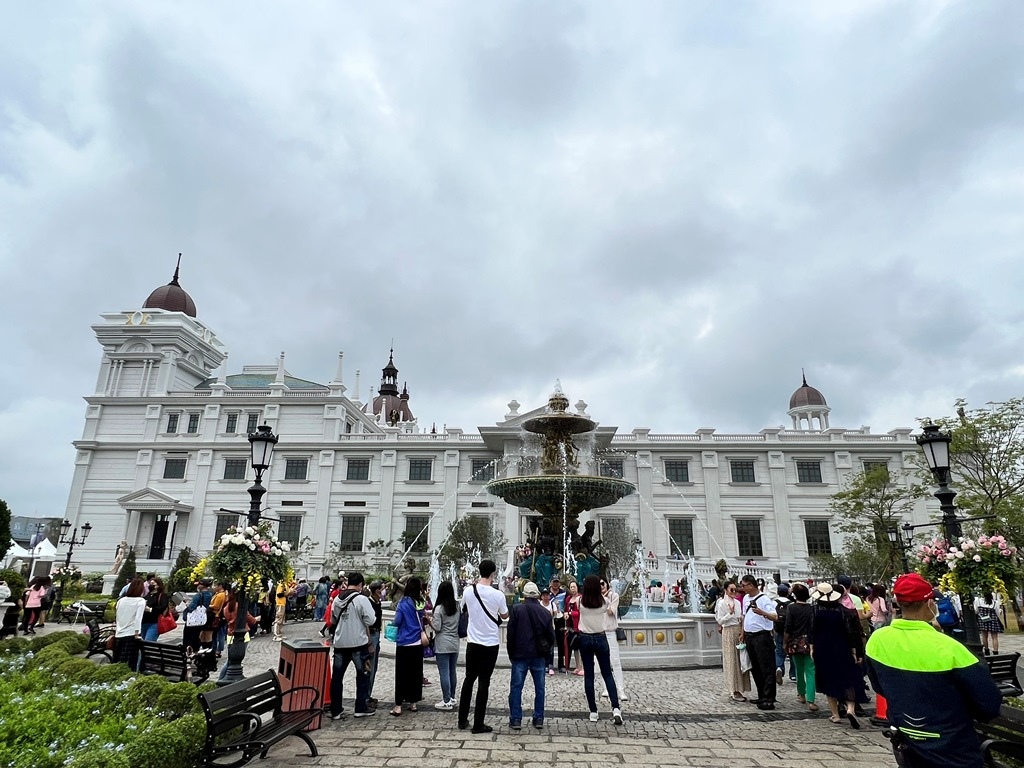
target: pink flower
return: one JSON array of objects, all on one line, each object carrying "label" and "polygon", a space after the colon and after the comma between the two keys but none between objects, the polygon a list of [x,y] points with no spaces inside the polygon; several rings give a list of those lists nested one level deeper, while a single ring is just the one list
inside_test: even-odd
[{"label": "pink flower", "polygon": [[1007,549],[1002,549],[1000,552],[1001,555],[1006,556],[1010,556],[1011,552]]},{"label": "pink flower", "polygon": [[974,555],[972,559],[976,562],[981,562],[982,559],[980,555]]},{"label": "pink flower", "polygon": [[987,548],[991,548],[992,546],[992,542],[986,540],[982,542],[983,546]]},{"label": "pink flower", "polygon": [[925,556],[924,555],[923,560],[925,563],[929,563],[931,562],[931,558],[927,556]]}]

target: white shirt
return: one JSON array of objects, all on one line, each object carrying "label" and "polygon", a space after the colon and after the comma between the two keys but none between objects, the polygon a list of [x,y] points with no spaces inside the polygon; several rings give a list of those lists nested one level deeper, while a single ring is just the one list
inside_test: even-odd
[{"label": "white shirt", "polygon": [[[467,636],[467,642],[485,646],[498,646],[500,641],[498,626],[492,619],[505,618],[508,614],[507,602],[503,593],[489,585],[469,585],[463,593],[462,604],[467,608],[469,616]],[[490,618],[484,610],[485,605]]]},{"label": "white shirt", "polygon": [[116,602],[116,627],[115,636],[119,638],[130,637],[141,632],[141,623],[146,603],[145,597],[123,597]]},{"label": "white shirt", "polygon": [[768,613],[775,613],[775,604],[766,594],[760,593],[752,597],[748,597],[744,602],[743,631],[749,633],[774,630],[774,622],[770,619],[754,612],[754,606]]}]

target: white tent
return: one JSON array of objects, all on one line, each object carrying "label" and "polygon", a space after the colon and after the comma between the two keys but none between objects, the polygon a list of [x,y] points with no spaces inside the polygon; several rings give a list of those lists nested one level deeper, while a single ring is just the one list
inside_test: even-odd
[{"label": "white tent", "polygon": [[[37,546],[30,550],[23,547],[12,540],[10,548],[4,558],[4,567],[10,567],[17,561],[25,563],[33,560],[37,563],[44,562],[53,562],[56,558],[56,547],[47,539],[43,539]],[[40,569],[33,567],[38,575]],[[44,573],[49,573],[48,567]]]}]

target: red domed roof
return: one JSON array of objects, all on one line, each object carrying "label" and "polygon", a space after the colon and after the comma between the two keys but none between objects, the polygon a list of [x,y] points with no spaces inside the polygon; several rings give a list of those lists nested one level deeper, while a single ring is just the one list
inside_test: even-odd
[{"label": "red domed roof", "polygon": [[195,303],[189,295],[181,287],[179,283],[180,253],[179,260],[171,282],[154,290],[149,296],[142,308],[152,308],[175,312],[181,312],[194,318],[197,316]]},{"label": "red domed roof", "polygon": [[827,406],[827,402],[821,392],[815,388],[808,385],[804,375],[802,382],[802,386],[795,391],[791,397],[789,405],[790,409],[807,406]]}]

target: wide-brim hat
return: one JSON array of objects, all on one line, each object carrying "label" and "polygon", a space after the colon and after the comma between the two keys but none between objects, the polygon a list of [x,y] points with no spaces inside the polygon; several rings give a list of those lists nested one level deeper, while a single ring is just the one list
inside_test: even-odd
[{"label": "wide-brim hat", "polygon": [[539,588],[534,582],[528,582],[524,585],[522,593],[524,598],[539,598],[541,595]]},{"label": "wide-brim hat", "polygon": [[842,593],[835,589],[832,584],[823,582],[818,584],[814,589],[815,594],[818,602],[838,602],[842,597]]}]

